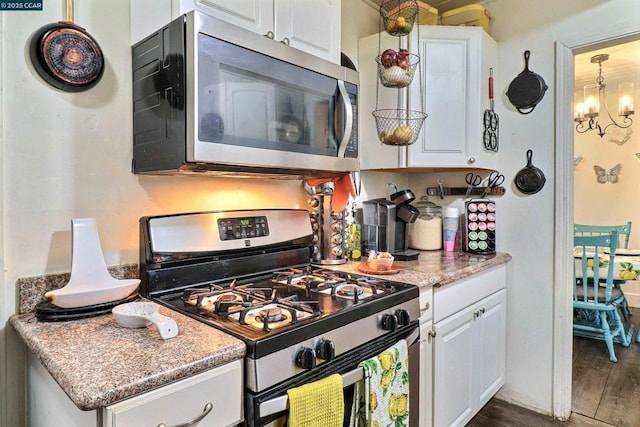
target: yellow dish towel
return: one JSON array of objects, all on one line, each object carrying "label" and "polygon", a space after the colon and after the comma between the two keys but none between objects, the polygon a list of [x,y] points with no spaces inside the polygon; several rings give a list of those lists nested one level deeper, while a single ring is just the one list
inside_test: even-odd
[{"label": "yellow dish towel", "polygon": [[337,374],[333,374],[327,378],[295,388],[287,390],[289,402],[289,412],[288,427],[339,427],[343,426],[344,410],[343,383],[341,375]]},{"label": "yellow dish towel", "polygon": [[364,368],[364,379],[356,384],[353,406],[351,414],[351,425],[359,427],[409,426],[409,365],[407,344],[405,340],[400,341],[376,357],[365,360],[358,365]]}]

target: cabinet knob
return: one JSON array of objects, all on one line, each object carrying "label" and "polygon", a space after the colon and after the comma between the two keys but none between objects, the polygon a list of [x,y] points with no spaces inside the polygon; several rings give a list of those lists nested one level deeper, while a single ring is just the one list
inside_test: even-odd
[{"label": "cabinet knob", "polygon": [[281,43],[286,45],[288,46],[290,45],[290,41],[289,38],[286,37],[281,40]]},{"label": "cabinet knob", "polygon": [[434,330],[430,330],[428,333],[428,337],[433,338],[437,337],[436,336],[436,331]]},{"label": "cabinet knob", "polygon": [[275,38],[275,34],[271,31],[268,31],[264,36],[268,38],[273,40]]},{"label": "cabinet knob", "polygon": [[[213,409],[213,404],[209,402],[205,406],[203,412],[193,419],[184,423],[178,424],[172,427],[190,427],[195,426],[201,422]],[[163,422],[156,427],[168,427]]]},{"label": "cabinet knob", "polygon": [[476,160],[476,158],[475,157],[471,157],[468,159],[468,163],[471,164],[475,164]]}]

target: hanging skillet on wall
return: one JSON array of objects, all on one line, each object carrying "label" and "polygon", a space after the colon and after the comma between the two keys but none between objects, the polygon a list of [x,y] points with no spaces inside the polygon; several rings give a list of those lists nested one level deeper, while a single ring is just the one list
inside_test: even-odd
[{"label": "hanging skillet on wall", "polygon": [[530,195],[539,192],[543,187],[546,181],[544,173],[532,164],[532,156],[533,152],[530,148],[526,153],[527,157],[527,165],[516,174],[514,181],[516,187],[521,193]]},{"label": "hanging skillet on wall", "polygon": [[61,21],[43,26],[33,34],[30,44],[30,58],[35,69],[42,79],[51,85],[61,90],[72,92],[78,92],[86,90],[98,83],[104,73],[104,58],[100,47],[94,38],[87,33],[85,29],[74,24],[73,19],[73,0],[65,0],[65,9],[66,17],[65,21]]},{"label": "hanging skillet on wall", "polygon": [[528,114],[532,112],[537,104],[541,101],[548,87],[541,76],[529,70],[529,66],[530,50],[524,51],[525,64],[525,68],[510,84],[506,94],[510,101],[521,114]]}]

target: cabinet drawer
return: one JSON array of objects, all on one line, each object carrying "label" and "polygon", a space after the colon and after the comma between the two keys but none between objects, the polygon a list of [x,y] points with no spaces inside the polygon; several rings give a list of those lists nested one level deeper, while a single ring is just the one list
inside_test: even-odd
[{"label": "cabinet drawer", "polygon": [[494,293],[505,287],[506,281],[506,267],[503,265],[465,279],[434,289],[433,315],[435,323]]},{"label": "cabinet drawer", "polygon": [[208,404],[212,405],[211,409],[198,425],[200,427],[214,427],[234,425],[242,420],[243,381],[242,376],[242,364],[239,360],[132,398],[105,408],[104,413],[104,426],[109,427],[132,427],[165,425],[170,426],[183,424],[194,420],[206,413]]},{"label": "cabinet drawer", "polygon": [[429,287],[428,289],[424,289],[424,288],[420,290],[420,322],[421,324],[430,320],[433,318],[433,288]]}]

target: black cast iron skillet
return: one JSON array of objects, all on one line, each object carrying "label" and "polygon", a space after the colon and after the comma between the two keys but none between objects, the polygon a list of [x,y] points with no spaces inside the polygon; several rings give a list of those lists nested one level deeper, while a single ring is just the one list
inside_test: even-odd
[{"label": "black cast iron skillet", "polygon": [[104,72],[104,61],[102,51],[96,40],[87,33],[84,28],[73,24],[73,0],[65,0],[66,20],[44,26],[35,32],[31,39],[29,51],[32,64],[41,78],[51,85],[63,91],[76,92],[87,90],[97,84]]},{"label": "black cast iron skillet", "polygon": [[510,101],[521,114],[528,114],[532,112],[537,104],[541,101],[548,87],[545,83],[544,79],[539,75],[529,70],[529,66],[530,50],[524,51],[525,64],[525,68],[510,84],[506,94]]},{"label": "black cast iron skillet", "polygon": [[540,169],[532,165],[532,151],[530,148],[527,152],[527,165],[516,174],[514,181],[515,185],[519,191],[525,194],[534,194],[540,191],[543,187],[546,181],[544,174]]}]

